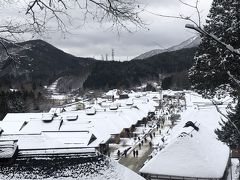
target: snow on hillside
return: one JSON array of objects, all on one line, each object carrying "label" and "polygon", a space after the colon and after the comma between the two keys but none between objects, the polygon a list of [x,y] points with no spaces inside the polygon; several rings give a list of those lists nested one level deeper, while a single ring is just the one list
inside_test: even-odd
[{"label": "snow on hillside", "polygon": [[179,50],[188,48],[197,47],[200,43],[201,40],[199,36],[195,36],[175,46],[169,47],[171,48],[163,49],[155,49],[142,54],[134,58],[135,59],[141,60],[144,59],[151,57],[155,55],[160,54],[166,52],[176,51]]},{"label": "snow on hillside", "polygon": [[46,88],[48,92],[51,96],[51,99],[62,100],[64,100],[68,98],[68,95],[66,94],[62,94],[58,93],[58,91],[57,86],[60,79],[59,77],[57,80],[53,82],[50,86],[46,87]]},{"label": "snow on hillside", "polygon": [[155,55],[160,54],[167,51],[167,49],[156,49],[149,51],[142,54],[134,58],[134,59],[139,60],[145,59],[151,57]]},{"label": "snow on hillside", "polygon": [[196,37],[193,37],[183,42],[178,45],[168,48],[167,51],[174,51],[182,49],[187,48],[197,47],[200,43],[201,39],[199,36],[194,36]]}]

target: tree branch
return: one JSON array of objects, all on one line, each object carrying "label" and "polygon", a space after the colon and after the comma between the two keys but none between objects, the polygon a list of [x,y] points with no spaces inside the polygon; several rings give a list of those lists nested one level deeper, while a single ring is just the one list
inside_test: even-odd
[{"label": "tree branch", "polygon": [[189,7],[195,9],[195,10],[197,13],[198,19],[198,23],[191,18],[191,16],[186,16],[181,14],[178,16],[172,15],[168,15],[157,13],[151,12],[147,10],[144,10],[147,12],[153,15],[158,16],[165,18],[168,18],[179,19],[188,21],[200,27],[201,25],[201,18],[199,9],[198,4],[199,6],[199,0],[196,0],[195,5],[192,5],[183,1],[184,0],[177,0],[184,5]]},{"label": "tree branch", "polygon": [[[113,22],[113,26],[120,26],[128,30],[130,29],[124,24],[128,21],[138,27],[144,27],[144,23],[139,16],[140,11],[136,1],[134,0],[80,0],[74,0],[75,6],[77,5],[80,10],[84,11],[84,16],[83,21],[87,20],[87,15],[91,15],[94,20],[98,20],[101,24],[105,20]],[[53,16],[53,17],[57,22],[59,28],[64,31],[67,31],[67,26],[66,28],[65,23],[62,18],[65,17],[70,18],[68,10],[68,6],[72,2],[66,2],[62,0],[49,0],[46,2],[42,0],[34,0],[29,3],[26,12],[26,14],[31,16],[33,20],[33,24],[37,26],[41,25],[45,27],[46,23],[45,21],[41,21],[37,18],[36,13],[38,11],[42,13],[44,9],[46,15],[49,11]],[[91,9],[94,5],[96,8],[96,10]],[[85,2],[83,6],[82,7],[83,2]]]},{"label": "tree branch", "polygon": [[236,130],[240,138],[240,131],[237,127],[233,121],[231,121],[231,119],[220,110],[218,106],[214,100],[211,100],[213,104],[218,112],[219,113],[229,121],[233,126]]}]

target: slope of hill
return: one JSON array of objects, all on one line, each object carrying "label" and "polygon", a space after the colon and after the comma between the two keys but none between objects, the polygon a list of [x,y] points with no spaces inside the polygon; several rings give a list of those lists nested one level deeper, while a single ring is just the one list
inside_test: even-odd
[{"label": "slope of hill", "polygon": [[38,84],[47,85],[55,80],[60,77],[71,74],[79,75],[83,71],[85,71],[87,67],[95,61],[94,59],[76,57],[66,53],[60,50],[44,41],[40,40],[34,40],[16,44],[7,44],[8,51],[12,54],[13,58],[8,57],[5,50],[0,49],[0,82],[4,84],[13,85],[15,86],[26,83],[31,83],[33,82]]},{"label": "slope of hill", "polygon": [[164,52],[168,52],[175,51],[183,49],[192,48],[196,47],[200,44],[201,38],[199,36],[195,36],[183,42],[178,45],[170,47],[171,48],[163,49],[155,49],[144,53],[134,58],[134,60],[141,60],[154,56],[158,54],[160,54]]},{"label": "slope of hill", "polygon": [[[165,52],[143,60],[134,60],[127,62],[96,62],[93,67],[92,72],[84,83],[83,86],[86,88],[94,89],[105,88],[127,88],[136,85],[140,85],[142,82],[150,80],[158,80],[159,74],[162,74],[167,77],[171,75],[171,83],[169,84],[165,83],[165,88],[173,87],[178,88],[189,88],[189,82],[187,76],[187,70],[192,66],[194,59],[194,55],[196,51],[196,48],[189,48],[176,51],[169,52]],[[175,76],[179,73],[179,77],[176,80]],[[177,84],[176,81],[180,81]]]},{"label": "slope of hill", "polygon": [[[2,86],[17,88],[27,85],[27,88],[31,88],[49,85],[58,79],[57,89],[63,92],[68,92],[71,90],[81,88],[93,89],[116,88],[126,88],[134,86],[150,80],[158,80],[159,74],[163,74],[166,78],[164,83],[166,88],[189,88],[189,83],[187,77],[187,71],[192,65],[196,48],[183,49],[174,51],[180,47],[173,47],[171,51],[158,54],[142,60],[134,60],[127,62],[101,61],[97,61],[93,59],[76,57],[66,53],[43,41],[39,40],[34,40],[13,45],[7,44],[8,50],[12,55],[13,59],[8,57],[3,49],[0,49],[0,85]],[[186,42],[188,43],[182,43],[181,47],[186,47],[192,43]]]}]

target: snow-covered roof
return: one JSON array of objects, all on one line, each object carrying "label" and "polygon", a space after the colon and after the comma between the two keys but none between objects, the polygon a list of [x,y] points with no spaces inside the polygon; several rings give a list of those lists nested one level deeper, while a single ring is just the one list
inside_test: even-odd
[{"label": "snow-covered roof", "polygon": [[[46,113],[8,113],[0,123],[0,127],[4,130],[3,134],[10,134],[19,133],[25,126],[27,124],[31,121],[39,120],[43,125],[42,121],[42,117],[47,116],[52,116],[52,114]],[[35,127],[37,128],[37,134],[39,131],[39,127]],[[32,129],[31,131],[33,131]]]},{"label": "snow-covered roof", "polygon": [[96,114],[96,109],[92,107],[93,108],[89,108],[85,110],[86,114],[88,115],[92,115]]},{"label": "snow-covered roof", "polygon": [[112,96],[110,97],[114,96],[114,98],[119,98],[118,89],[112,89],[114,90],[110,90],[106,93],[104,94],[107,96]]},{"label": "snow-covered roof", "polygon": [[142,173],[152,174],[156,175],[184,177],[199,178],[221,178],[223,175],[228,162],[229,154],[229,148],[221,142],[217,140],[215,134],[205,126],[200,124],[199,127],[199,131],[194,130],[193,127],[183,128],[181,133],[174,139],[161,151],[148,162],[140,171]]},{"label": "snow-covered roof", "polygon": [[[61,137],[61,132],[86,131],[90,132],[96,136],[96,139],[93,143],[96,148],[99,144],[107,142],[111,137],[111,135],[120,134],[124,128],[129,128],[139,120],[136,112],[131,120],[127,114],[130,111],[107,111],[101,111],[91,116],[88,115],[83,111],[64,112],[59,114],[58,117],[54,117],[51,122],[46,122],[42,120],[42,117],[52,117],[52,114],[46,114],[38,113],[34,114],[30,113],[21,113],[9,114],[4,120],[0,122],[0,127],[4,130],[3,135],[10,137],[10,135],[12,139],[18,139],[23,145],[19,148],[30,148],[30,146],[33,148],[39,147],[37,142],[42,142],[43,147],[49,147],[43,144],[45,143],[50,144],[54,144],[58,147],[63,145],[58,143],[57,138],[44,138],[42,135],[42,131],[46,135],[47,132],[53,132],[57,136]],[[31,143],[27,145],[28,138],[37,140],[35,144]],[[65,133],[65,138],[69,138],[73,135],[70,133]],[[78,117],[70,122],[67,117]],[[77,138],[75,143],[80,143],[80,139]],[[56,139],[55,143],[51,142]],[[131,111],[134,113],[135,110]],[[31,140],[32,142],[36,141]],[[29,137],[25,136],[28,135]]]},{"label": "snow-covered roof", "polygon": [[[61,113],[58,117],[54,117],[51,122],[46,122],[41,119],[45,116],[50,116],[53,114],[31,113],[16,113],[8,114],[4,120],[0,122],[0,126],[4,131],[1,136],[0,140],[18,140],[19,149],[36,149],[53,148],[76,147],[98,147],[103,140],[106,141],[110,138],[110,134],[107,136],[98,136],[93,142],[89,144],[89,139],[93,134],[93,125],[86,119],[77,119],[73,121],[69,121],[67,118],[71,115],[71,117],[77,117],[78,114],[71,113]],[[84,111],[80,112],[87,117]],[[66,140],[66,142],[62,141]]]},{"label": "snow-covered roof", "polygon": [[17,145],[15,141],[1,141],[0,144],[0,158],[12,158],[14,155],[16,151],[17,147]]},{"label": "snow-covered roof", "polygon": [[61,120],[62,119],[59,118],[55,119],[51,122],[50,123],[46,123],[40,119],[31,119],[24,127],[24,123],[23,125],[19,131],[18,133],[23,134],[39,134],[43,131],[58,131],[59,129],[60,124]]},{"label": "snow-covered roof", "polygon": [[58,107],[60,108],[51,108],[49,112],[50,113],[54,114],[55,113],[60,113],[64,111],[64,108]]},{"label": "snow-covered roof", "polygon": [[28,159],[27,163],[23,163],[21,160],[17,160],[14,162],[18,165],[15,166],[9,165],[4,166],[4,171],[0,171],[0,179],[12,179],[16,180],[29,179],[37,179],[54,180],[52,179],[61,180],[71,180],[75,179],[88,180],[130,180],[128,179],[137,180],[144,180],[144,178],[136,173],[108,157],[103,157],[94,157],[98,160],[93,160],[86,162],[82,160],[82,158],[75,157],[54,159],[48,158],[32,158]]},{"label": "snow-covered roof", "polygon": [[[107,142],[111,138],[111,134],[112,135],[120,134],[125,128],[130,128],[145,117],[147,117],[148,113],[155,110],[155,105],[151,98],[145,96],[141,96],[141,93],[137,93],[140,95],[137,99],[134,95],[128,99],[124,99],[113,102],[102,102],[105,104],[105,108],[101,105],[96,103],[91,105],[88,110],[72,111],[62,111],[62,108],[52,108],[49,113],[10,113],[6,115],[2,122],[0,120],[0,127],[4,130],[3,135],[17,139],[22,138],[22,142],[24,142],[28,134],[30,139],[35,137],[37,141],[51,144],[54,139],[58,145],[59,141],[55,138],[53,139],[51,138],[47,139],[42,136],[44,131],[44,135],[45,137],[47,132],[53,132],[54,135],[61,137],[61,132],[69,132],[64,134],[67,139],[71,134],[70,132],[79,131],[86,131],[96,136],[96,140],[91,144],[97,147],[99,144]],[[131,105],[126,105],[126,102],[130,99],[133,104]],[[115,106],[119,108],[113,108],[110,111],[110,106]],[[61,144],[56,146],[63,146]]]},{"label": "snow-covered roof", "polygon": [[30,134],[10,135],[5,135],[1,136],[1,140],[18,140],[17,144],[18,144],[19,149],[24,150],[28,150],[33,149],[31,150],[40,149],[46,149],[67,148],[86,148],[97,147],[98,143],[97,145],[90,144],[95,141],[90,142],[92,141],[89,140],[95,135],[89,132],[85,132],[78,131],[74,132],[43,132],[40,134]]}]

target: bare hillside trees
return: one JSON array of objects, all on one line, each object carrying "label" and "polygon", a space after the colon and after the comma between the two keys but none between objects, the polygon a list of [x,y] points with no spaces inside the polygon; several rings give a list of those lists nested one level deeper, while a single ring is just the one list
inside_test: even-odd
[{"label": "bare hillside trees", "polygon": [[11,12],[8,13],[9,18],[6,20],[1,19],[0,30],[1,36],[12,35],[32,31],[39,33],[49,28],[49,26],[57,28],[63,31],[67,31],[69,27],[74,24],[72,23],[78,24],[74,27],[80,27],[89,21],[94,22],[102,23],[106,22],[110,23],[114,27],[122,27],[128,30],[128,25],[132,24],[136,26],[141,26],[144,24],[139,16],[141,10],[140,6],[136,0],[75,0],[71,1],[63,0],[29,0],[25,1],[15,0],[3,0],[0,4],[0,8],[3,9],[7,6],[9,8],[13,7],[18,8],[22,13],[18,19],[16,19],[16,16],[11,19]]},{"label": "bare hillside trees", "polygon": [[47,31],[58,30],[64,33],[74,28],[81,28],[87,23],[108,23],[109,27],[118,29],[121,28],[131,32],[130,27],[142,27],[143,23],[139,15],[142,10],[136,0],[72,0],[28,0],[24,1],[18,0],[2,0],[0,3],[0,10],[3,12],[6,8],[10,9],[16,9],[17,12],[6,11],[4,16],[0,19],[0,43],[6,51],[6,43],[12,43],[8,39],[15,40],[21,35],[25,33],[33,34],[41,34]]}]

